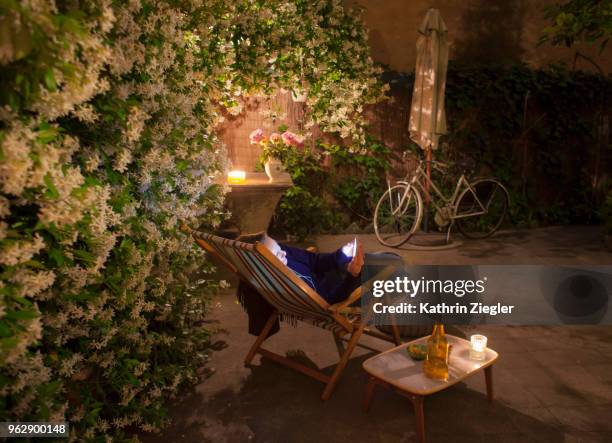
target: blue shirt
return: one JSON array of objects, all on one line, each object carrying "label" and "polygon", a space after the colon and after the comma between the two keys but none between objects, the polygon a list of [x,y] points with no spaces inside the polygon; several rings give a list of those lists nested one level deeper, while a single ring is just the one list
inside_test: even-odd
[{"label": "blue shirt", "polygon": [[347,256],[343,253],[341,248],[331,253],[315,253],[285,245],[280,245],[281,249],[286,252],[287,266],[291,269],[304,281],[310,286],[330,304],[334,304],[344,300],[350,295],[350,293],[360,285],[361,281],[360,277],[354,277],[346,271],[347,264],[353,259]]}]

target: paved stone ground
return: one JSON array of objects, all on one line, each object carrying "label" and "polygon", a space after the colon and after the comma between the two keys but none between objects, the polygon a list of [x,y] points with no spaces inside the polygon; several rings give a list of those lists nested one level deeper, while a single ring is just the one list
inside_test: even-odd
[{"label": "paved stone ground", "polygon": [[[323,404],[320,399],[322,384],[257,356],[252,368],[243,367],[242,360],[253,340],[246,332],[246,316],[230,292],[217,297],[209,323],[218,330],[205,380],[189,394],[171,405],[172,424],[160,435],[141,436],[145,442],[344,442],[415,442],[414,418],[409,400],[379,387],[368,414],[359,408],[366,377],[360,363],[391,345],[369,337],[362,342],[369,348],[358,348],[332,398]],[[555,442],[612,442],[612,327],[575,326],[545,327],[488,326],[477,328],[488,336],[490,345],[501,354],[494,370],[496,400],[492,406],[486,402],[484,376],[480,373],[449,389],[427,398],[425,404],[427,442],[519,442],[532,441]],[[612,264],[612,254],[601,246],[601,233],[597,228],[554,228],[502,233],[490,240],[464,243],[458,248],[432,252],[405,249],[400,252],[408,263],[433,264]],[[275,351],[290,354],[320,368],[330,368],[338,357],[330,332],[301,324],[297,329],[284,324],[279,333],[267,341],[266,346]],[[316,240],[321,250],[333,250],[354,236],[323,236]],[[360,236],[367,250],[382,250],[373,236]],[[472,332],[467,326],[449,332],[466,336]]]}]

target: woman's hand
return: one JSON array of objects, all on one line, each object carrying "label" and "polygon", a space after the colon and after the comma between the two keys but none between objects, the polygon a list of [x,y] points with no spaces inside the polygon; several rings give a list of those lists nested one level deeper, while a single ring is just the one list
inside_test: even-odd
[{"label": "woman's hand", "polygon": [[347,270],[353,277],[357,277],[361,272],[364,262],[364,255],[363,246],[359,243],[357,250],[357,252],[350,262],[349,262],[347,266]]}]

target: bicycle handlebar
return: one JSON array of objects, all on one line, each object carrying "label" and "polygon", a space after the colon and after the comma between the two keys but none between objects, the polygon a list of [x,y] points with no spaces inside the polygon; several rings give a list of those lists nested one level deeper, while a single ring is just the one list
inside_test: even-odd
[{"label": "bicycle handlebar", "polygon": [[420,164],[425,164],[429,163],[434,167],[432,168],[437,169],[443,172],[444,171],[450,168],[450,165],[447,164],[442,162],[432,160],[428,161],[426,160],[422,160],[421,159]]},{"label": "bicycle handlebar", "polygon": [[[445,173],[449,170],[452,166],[446,163],[439,161],[434,160],[418,159],[418,167],[426,166],[429,163],[432,167],[440,172]],[[410,154],[407,150],[402,153],[402,156],[404,159]],[[408,173],[407,177],[411,174]]]}]

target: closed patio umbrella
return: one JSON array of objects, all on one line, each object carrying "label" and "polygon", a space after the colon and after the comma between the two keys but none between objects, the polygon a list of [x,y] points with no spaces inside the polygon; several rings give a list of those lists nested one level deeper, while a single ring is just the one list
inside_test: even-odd
[{"label": "closed patio umbrella", "polygon": [[[409,124],[410,138],[425,151],[427,161],[427,175],[430,176],[430,164],[432,150],[437,150],[440,136],[446,133],[446,120],[444,100],[448,58],[447,28],[437,9],[429,9],[418,31],[419,35],[416,44],[416,61],[415,76]],[[428,183],[425,187],[427,209],[429,205]]]}]

